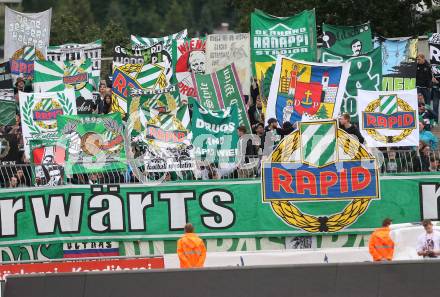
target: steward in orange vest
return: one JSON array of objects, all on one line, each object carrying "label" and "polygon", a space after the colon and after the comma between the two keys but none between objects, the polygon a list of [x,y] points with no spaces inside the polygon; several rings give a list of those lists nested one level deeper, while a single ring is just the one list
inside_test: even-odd
[{"label": "steward in orange vest", "polygon": [[392,224],[392,220],[388,218],[382,222],[382,227],[375,230],[372,234],[370,238],[369,245],[369,251],[374,261],[391,261],[393,257],[394,249],[394,243],[390,236],[390,230],[389,226]]},{"label": "steward in orange vest", "polygon": [[178,240],[177,245],[177,252],[180,262],[180,268],[188,268],[203,267],[205,261],[206,255],[206,249],[202,239],[194,233],[194,228],[192,224],[187,223],[184,228],[185,234]]}]

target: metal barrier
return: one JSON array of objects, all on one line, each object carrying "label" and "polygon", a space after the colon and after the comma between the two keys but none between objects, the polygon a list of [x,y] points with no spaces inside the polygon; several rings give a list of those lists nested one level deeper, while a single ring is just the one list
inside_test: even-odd
[{"label": "metal barrier", "polygon": [[[128,160],[128,170],[106,169],[113,166],[102,166],[102,170],[96,170],[99,164],[93,163],[93,169],[86,173],[74,174],[67,174],[64,167],[56,164],[35,165],[31,164],[0,165],[0,186],[4,188],[39,186],[53,186],[67,184],[102,184],[123,183],[136,184],[140,183],[182,181],[229,179],[254,179],[260,177],[262,156],[247,156],[243,162],[217,164],[204,161],[195,161],[194,169],[183,171],[157,172],[146,170],[139,160]],[[422,151],[414,149],[397,150],[389,149],[384,151],[376,150],[372,151],[378,162],[381,175],[422,172],[440,172],[440,151]],[[111,163],[104,163],[101,165],[108,165]]]}]

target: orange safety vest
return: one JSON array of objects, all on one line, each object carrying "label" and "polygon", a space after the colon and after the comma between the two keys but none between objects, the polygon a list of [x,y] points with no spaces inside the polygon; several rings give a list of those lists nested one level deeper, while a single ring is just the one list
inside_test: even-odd
[{"label": "orange safety vest", "polygon": [[394,251],[394,243],[390,236],[390,227],[383,227],[375,230],[372,234],[370,238],[369,245],[369,251],[374,261],[380,261],[384,259],[392,260]]},{"label": "orange safety vest", "polygon": [[184,268],[203,267],[205,261],[206,255],[206,249],[202,239],[193,233],[186,233],[177,241],[177,252],[180,262],[180,267]]}]

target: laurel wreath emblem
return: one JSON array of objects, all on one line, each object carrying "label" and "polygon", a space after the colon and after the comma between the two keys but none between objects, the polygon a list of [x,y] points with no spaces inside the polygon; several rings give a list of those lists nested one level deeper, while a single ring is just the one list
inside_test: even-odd
[{"label": "laurel wreath emblem", "polygon": [[[377,141],[384,143],[396,143],[401,141],[406,138],[413,132],[414,128],[408,128],[403,130],[400,134],[393,136],[387,136],[380,133],[375,129],[365,129],[370,136]],[[397,105],[404,111],[408,111],[410,112],[415,110],[411,107],[408,103],[401,99],[397,97]],[[376,99],[367,105],[365,112],[374,112],[380,105],[380,99]]]},{"label": "laurel wreath emblem", "polygon": [[[24,122],[28,127],[32,135],[33,134],[38,134],[42,132],[38,126],[36,125],[32,116],[34,104],[35,97],[33,93],[31,96],[27,96],[27,97],[23,106],[23,120]],[[57,98],[60,103],[62,107],[64,115],[65,114],[72,114],[73,112],[73,105],[68,99],[63,92],[58,92],[57,94]]]},{"label": "laurel wreath emblem", "polygon": [[[328,216],[316,216],[302,212],[296,205],[288,201],[271,201],[271,206],[274,212],[286,223],[311,233],[322,232],[336,232],[343,229],[352,224],[368,209],[371,199],[367,198],[358,198],[352,200],[341,212]],[[285,137],[271,156],[271,162],[279,162],[288,161],[293,152],[299,149],[300,140],[298,131],[286,137]],[[357,160],[370,157],[367,151],[362,147],[353,142],[353,139],[348,136],[343,130],[338,129],[337,136],[338,146],[343,148],[344,152],[348,153],[353,160]]]}]

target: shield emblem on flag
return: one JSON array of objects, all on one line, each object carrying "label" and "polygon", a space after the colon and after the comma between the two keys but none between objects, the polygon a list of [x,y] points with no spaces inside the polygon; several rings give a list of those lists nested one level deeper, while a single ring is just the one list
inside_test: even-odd
[{"label": "shield emblem on flag", "polygon": [[397,95],[395,94],[391,95],[381,95],[379,96],[380,102],[380,112],[387,115],[390,115],[398,111],[398,108]]},{"label": "shield emblem on flag", "polygon": [[316,167],[323,167],[328,165],[337,161],[336,142],[336,138],[337,128],[336,121],[325,121],[321,122],[311,122],[313,123],[301,122],[299,125],[301,144],[301,162]]},{"label": "shield emblem on flag", "polygon": [[311,83],[297,82],[294,97],[294,107],[295,111],[301,115],[305,113],[309,115],[314,115],[318,110],[321,104],[323,86],[319,83]]}]

